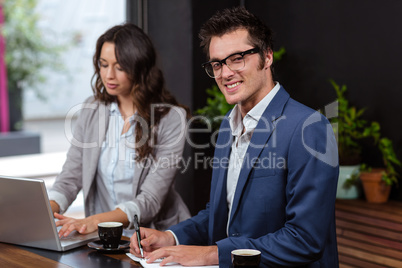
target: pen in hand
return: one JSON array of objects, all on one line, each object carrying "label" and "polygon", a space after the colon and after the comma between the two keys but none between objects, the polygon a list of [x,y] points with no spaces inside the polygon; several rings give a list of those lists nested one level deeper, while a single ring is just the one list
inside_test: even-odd
[{"label": "pen in hand", "polygon": [[141,240],[140,229],[138,221],[138,217],[136,214],[134,217],[134,226],[137,237],[138,244],[140,249],[142,259],[143,258],[144,258],[142,245],[141,244]]}]

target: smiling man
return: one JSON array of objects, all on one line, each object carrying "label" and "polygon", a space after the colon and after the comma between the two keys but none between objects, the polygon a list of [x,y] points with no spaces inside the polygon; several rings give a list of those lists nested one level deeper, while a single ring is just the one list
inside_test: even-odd
[{"label": "smiling man", "polygon": [[[273,80],[272,69],[273,58],[272,31],[256,17],[243,8],[231,8],[217,13],[205,23],[200,32],[201,42],[209,60],[202,65],[207,74],[216,81],[227,102],[236,105],[226,116],[221,125],[215,151],[215,159],[211,185],[210,200],[206,208],[190,219],[171,227],[165,233],[141,227],[141,243],[149,262],[165,256],[162,265],[172,261],[188,266],[217,264],[221,267],[229,267],[231,263],[231,251],[235,249],[250,248],[261,250],[261,267],[338,267],[338,259],[336,239],[334,210],[338,171],[338,159],[336,142],[330,125],[324,116],[292,99],[282,86]],[[139,248],[135,234],[131,241],[131,252],[139,257]]]},{"label": "smiling man", "polygon": [[[243,117],[273,89],[275,85],[273,81],[270,67],[273,61],[273,54],[271,49],[264,52],[250,42],[248,30],[244,29],[237,29],[232,32],[219,36],[215,36],[211,38],[209,48],[209,53],[211,60],[203,65],[208,74],[215,79],[226,100],[230,104],[237,104]],[[231,55],[227,56],[228,52]],[[225,60],[218,60],[223,58]]]}]

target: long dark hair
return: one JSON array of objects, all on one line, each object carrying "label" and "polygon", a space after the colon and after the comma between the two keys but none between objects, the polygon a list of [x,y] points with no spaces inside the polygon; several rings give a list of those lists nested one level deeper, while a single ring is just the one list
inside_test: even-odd
[{"label": "long dark hair", "polygon": [[[154,125],[150,126],[151,122],[151,104],[169,104],[184,107],[188,113],[188,108],[178,104],[177,100],[165,87],[165,82],[162,71],[156,65],[156,53],[153,45],[149,37],[138,27],[133,24],[127,23],[126,24],[118,25],[111,28],[98,38],[95,53],[93,57],[93,63],[95,70],[92,80],[92,88],[96,99],[105,102],[106,104],[117,101],[117,97],[108,94],[101,80],[99,59],[102,47],[105,42],[109,42],[115,44],[115,54],[117,62],[133,83],[131,94],[133,100],[133,104],[136,109],[138,114],[147,124],[152,129],[147,130],[143,129],[143,124],[136,124],[135,131],[135,139],[137,144],[143,137],[143,133],[148,133],[145,144],[136,148],[137,160],[141,160],[150,154],[153,155],[153,151],[152,144],[156,144],[157,138],[155,128],[159,123],[161,118],[169,112],[170,108],[163,105],[155,110],[153,121]],[[151,131],[155,133],[150,135]],[[152,136],[154,140],[150,140]]]}]

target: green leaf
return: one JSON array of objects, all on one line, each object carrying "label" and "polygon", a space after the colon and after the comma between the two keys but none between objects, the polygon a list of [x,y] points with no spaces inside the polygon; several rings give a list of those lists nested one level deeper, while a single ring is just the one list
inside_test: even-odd
[{"label": "green leaf", "polygon": [[281,60],[282,58],[286,53],[286,49],[283,47],[282,46],[279,50],[274,52],[273,54],[273,58],[274,62]]},{"label": "green leaf", "polygon": [[4,1],[3,8],[4,6],[5,22],[4,27],[0,29],[6,40],[6,52],[5,59],[7,67],[8,80],[10,85],[9,90],[15,89],[15,85],[25,85],[33,89],[39,97],[43,96],[37,86],[44,82],[46,79],[45,75],[41,74],[41,69],[48,67],[54,70],[63,70],[63,66],[60,62],[60,53],[67,48],[65,45],[56,45],[49,41],[43,34],[37,25],[38,25],[40,17],[35,11],[37,0],[12,0]]}]

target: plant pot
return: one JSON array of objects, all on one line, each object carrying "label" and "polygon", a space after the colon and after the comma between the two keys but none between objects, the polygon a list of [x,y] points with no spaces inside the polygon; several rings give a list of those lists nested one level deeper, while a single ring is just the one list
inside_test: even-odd
[{"label": "plant pot", "polygon": [[367,202],[372,203],[383,203],[387,202],[390,194],[391,187],[390,185],[386,185],[382,178],[383,169],[374,169],[370,172],[360,172],[360,179],[362,182]]},{"label": "plant pot", "polygon": [[10,131],[17,131],[22,129],[23,114],[22,109],[23,96],[23,92],[21,87],[14,83],[9,83],[8,87],[9,91],[8,90],[9,100],[9,115]]},{"label": "plant pot", "polygon": [[350,179],[354,174],[358,174],[359,170],[359,165],[354,165],[350,166],[340,166],[339,169],[339,174],[336,198],[341,199],[356,199],[360,196],[361,192],[361,187],[360,182],[355,184],[349,185],[346,183],[346,180]]},{"label": "plant pot", "polygon": [[0,157],[12,156],[30,154],[37,154],[41,152],[40,143],[41,138],[39,133],[35,133],[26,131],[11,131],[13,132],[0,133]]}]

